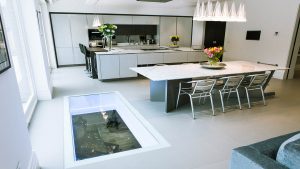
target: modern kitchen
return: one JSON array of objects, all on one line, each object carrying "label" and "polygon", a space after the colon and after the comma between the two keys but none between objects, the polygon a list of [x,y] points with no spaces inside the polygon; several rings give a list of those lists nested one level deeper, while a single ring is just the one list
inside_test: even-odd
[{"label": "modern kitchen", "polygon": [[0,0],[0,101],[1,113],[0,134],[0,168],[9,169],[99,169],[201,169],[266,169],[299,168],[299,144],[300,114],[299,95],[300,21],[299,0],[284,1],[280,0],[101,0]]}]

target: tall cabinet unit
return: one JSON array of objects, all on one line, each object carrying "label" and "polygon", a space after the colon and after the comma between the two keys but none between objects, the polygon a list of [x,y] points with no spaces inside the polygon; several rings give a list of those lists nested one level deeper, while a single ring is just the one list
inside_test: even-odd
[{"label": "tall cabinet unit", "polygon": [[73,49],[72,41],[71,28],[70,24],[69,15],[57,14],[52,14],[51,16],[53,32],[55,45],[56,49],[56,53],[58,66],[60,66],[74,64],[74,60]]},{"label": "tall cabinet unit", "polygon": [[191,17],[177,17],[177,35],[180,36],[180,41],[178,43],[179,46],[186,47],[190,47],[191,45],[192,39],[191,41],[192,33],[192,27],[193,21]]},{"label": "tall cabinet unit", "polygon": [[70,15],[70,22],[71,30],[72,40],[74,59],[74,64],[84,64],[85,62],[85,58],[83,54],[81,52],[79,47],[79,43],[84,44],[82,45],[88,46],[88,34],[87,19],[85,15]]},{"label": "tall cabinet unit", "polygon": [[171,45],[170,36],[175,35],[176,35],[180,36],[180,40],[178,43],[179,46],[186,47],[190,47],[191,45],[192,31],[192,27],[193,21],[191,17],[160,17],[160,45],[165,46]]},{"label": "tall cabinet unit", "polygon": [[57,60],[58,66],[77,65],[84,64],[85,60],[84,55],[80,51],[79,46],[79,42],[87,46],[88,46],[88,33],[87,20],[86,15],[62,14],[52,14],[51,16],[53,32],[55,44]]},{"label": "tall cabinet unit", "polygon": [[170,36],[172,35],[176,35],[177,30],[176,32],[177,27],[176,22],[177,18],[175,17],[160,17],[160,36],[160,45],[163,46],[167,46],[171,43],[170,40]]}]

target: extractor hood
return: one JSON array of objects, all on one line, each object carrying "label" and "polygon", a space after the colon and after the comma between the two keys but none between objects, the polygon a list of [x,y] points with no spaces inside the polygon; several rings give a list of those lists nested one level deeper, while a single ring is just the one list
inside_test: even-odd
[{"label": "extractor hood", "polygon": [[147,2],[154,2],[165,3],[173,0],[138,0],[136,1]]}]

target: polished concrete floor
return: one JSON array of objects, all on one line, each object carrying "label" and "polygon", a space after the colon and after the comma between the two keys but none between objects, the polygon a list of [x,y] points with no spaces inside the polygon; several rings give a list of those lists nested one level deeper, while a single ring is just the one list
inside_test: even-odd
[{"label": "polished concrete floor", "polygon": [[300,79],[283,81],[273,79],[267,89],[269,91],[276,91],[276,96],[267,99],[267,106],[263,106],[262,102],[254,103],[252,109],[248,109],[244,99],[243,110],[235,108],[228,108],[226,113],[222,113],[219,105],[217,103],[216,116],[211,116],[211,112],[208,101],[204,106],[197,105],[195,109],[197,119],[193,121],[189,105],[184,106],[173,112],[169,113],[164,112],[163,102],[149,102],[149,81],[145,79],[122,80],[107,82],[102,82],[88,78],[84,71],[84,67],[76,67],[72,68],[64,68],[58,69],[53,71],[54,96],[53,100],[39,102],[30,126],[30,134],[34,151],[36,151],[40,164],[43,169],[63,169],[63,96],[93,93],[105,91],[120,91],[125,97],[153,126],[170,143],[170,147],[141,154],[110,160],[103,162],[99,169],[192,169],[219,169],[228,168],[232,149],[240,146],[249,144],[276,136],[300,130]]}]

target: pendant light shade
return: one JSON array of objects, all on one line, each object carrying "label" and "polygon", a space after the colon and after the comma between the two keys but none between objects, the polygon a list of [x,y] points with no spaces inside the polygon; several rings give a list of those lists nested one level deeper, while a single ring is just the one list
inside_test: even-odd
[{"label": "pendant light shade", "polygon": [[210,0],[206,2],[200,2],[200,0],[198,0],[194,13],[194,17],[193,19],[197,21],[215,21],[236,22],[246,22],[246,16],[245,7],[243,3],[240,3],[239,6],[238,10],[236,10],[236,4],[233,0],[229,9],[228,1],[226,0],[220,2],[219,0],[215,1]]},{"label": "pendant light shade", "polygon": [[219,20],[223,18],[222,17],[221,5],[219,1],[217,1],[215,6],[214,13],[215,20]]},{"label": "pendant light shade", "polygon": [[100,21],[99,16],[95,16],[93,22],[93,27],[97,27],[101,26],[101,22]]}]

